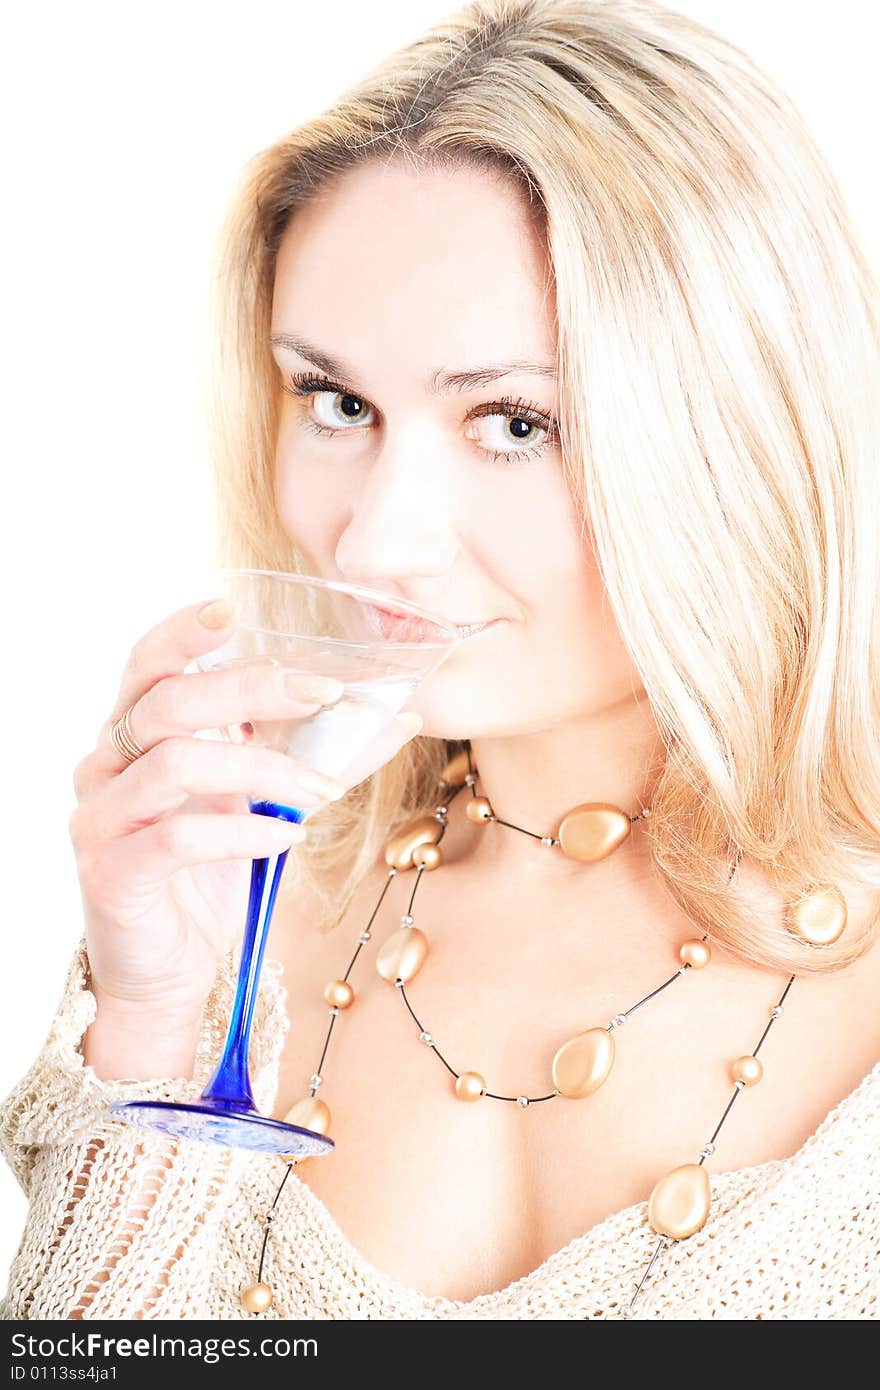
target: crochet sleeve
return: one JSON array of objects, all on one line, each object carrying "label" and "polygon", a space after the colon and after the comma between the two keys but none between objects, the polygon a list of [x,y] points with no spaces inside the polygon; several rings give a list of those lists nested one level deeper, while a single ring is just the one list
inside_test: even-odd
[{"label": "crochet sleeve", "polygon": [[[102,1080],[83,1059],[83,1036],[97,1014],[85,941],[81,939],[69,967],[61,999],[40,1054],[0,1106],[0,1149],[29,1200],[25,1224],[0,1310],[3,1319],[193,1318],[211,1316],[209,1304],[215,1236],[247,1163],[248,1153],[209,1143],[173,1139],[109,1116],[107,1106],[117,1099],[189,1100],[198,1097],[214,1069],[222,1048],[234,993],[239,947],[222,959],[201,1022],[192,1078],[168,1077],[146,1080]],[[251,1050],[251,1082],[257,1106],[268,1113],[274,1104],[283,1039],[288,1027],[278,961],[265,960],[255,1014]]]}]

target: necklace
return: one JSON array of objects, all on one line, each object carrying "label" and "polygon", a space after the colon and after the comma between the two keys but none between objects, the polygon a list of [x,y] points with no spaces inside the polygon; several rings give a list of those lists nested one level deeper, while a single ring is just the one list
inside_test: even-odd
[{"label": "necklace", "polygon": [[[363,948],[372,938],[372,926],[393,879],[410,868],[416,871],[415,882],[400,927],[384,943],[375,959],[378,973],[396,989],[419,1031],[417,1036],[451,1074],[454,1096],[470,1104],[484,1097],[523,1107],[561,1097],[580,1100],[594,1093],[610,1077],[615,1057],[615,1033],[635,1011],[660,995],[688,973],[705,967],[712,957],[706,936],[684,940],[678,951],[679,965],[666,980],[602,1026],[591,1027],[559,1045],[551,1065],[553,1088],[542,1096],[504,1095],[488,1090],[485,1079],[475,1070],[456,1071],[417,1016],[406,994],[406,985],[419,972],[428,955],[428,938],[415,924],[413,908],[424,874],[442,865],[440,843],[447,827],[449,805],[464,791],[471,793],[465,812],[474,825],[496,824],[527,836],[580,862],[591,863],[607,857],[628,838],[635,823],[651,814],[647,807],[632,817],[609,802],[584,803],[567,811],[554,835],[542,835],[498,818],[487,798],[474,794],[478,778],[468,746],[448,760],[440,780],[443,802],[393,837],[384,850],[388,876],[343,977],[329,982],[323,992],[331,1017],[318,1065],[309,1080],[310,1094],[293,1105],[284,1120],[327,1135],[331,1121],[330,1109],[317,1095],[332,1033],[338,1018],[356,999],[349,977]],[[704,1163],[714,1153],[717,1137],[740,1093],[760,1082],[764,1070],[758,1054],[782,1011],[795,977],[792,973],[779,999],[771,1006],[769,1020],[753,1050],[734,1059],[729,1066],[733,1092],[697,1161],[676,1166],[656,1183],[647,1201],[647,1222],[659,1238],[639,1282],[623,1312],[624,1319],[636,1317],[638,1303],[665,1247],[700,1231],[709,1217],[712,1187]],[[800,899],[787,925],[790,931],[812,946],[828,944],[840,935],[846,922],[846,905],[837,888],[823,888]],[[309,1156],[284,1155],[286,1170],[266,1215],[257,1281],[241,1291],[241,1305],[247,1313],[263,1313],[272,1306],[273,1290],[263,1279],[269,1239],[276,1208],[294,1165]],[[738,851],[728,876],[729,884],[742,858]]]}]

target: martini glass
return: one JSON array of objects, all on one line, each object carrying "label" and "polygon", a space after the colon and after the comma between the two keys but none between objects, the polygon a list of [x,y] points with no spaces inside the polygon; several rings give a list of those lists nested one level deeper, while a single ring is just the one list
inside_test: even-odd
[{"label": "martini glass", "polygon": [[[464,639],[457,626],[417,606],[375,589],[306,575],[255,569],[220,569],[218,594],[235,605],[234,628],[226,643],[196,659],[197,670],[210,671],[237,665],[265,664],[336,677],[345,684],[341,699],[304,719],[252,720],[213,732],[231,742],[252,742],[284,753],[344,783],[347,772],[419,686]],[[249,1044],[264,950],[279,884],[289,850],[253,861],[237,986],[222,1056],[200,1099],[187,1103],[147,1100],[111,1103],[110,1114],[169,1135],[276,1154],[316,1155],[331,1150],[335,1143],[323,1134],[260,1114],[252,1095],[248,1064]],[[318,808],[301,808],[249,797],[250,812],[301,823]]]}]

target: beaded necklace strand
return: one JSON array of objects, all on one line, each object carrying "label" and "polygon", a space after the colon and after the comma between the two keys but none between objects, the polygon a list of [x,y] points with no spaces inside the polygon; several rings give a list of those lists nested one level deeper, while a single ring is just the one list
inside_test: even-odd
[{"label": "beaded necklace strand", "polygon": [[[608,802],[586,803],[573,808],[563,818],[555,835],[542,835],[496,817],[489,800],[474,793],[478,777],[468,746],[448,761],[440,780],[442,800],[431,815],[425,815],[395,835],[384,850],[388,876],[343,976],[326,984],[323,997],[329,1008],[330,1021],[317,1068],[309,1080],[310,1094],[294,1104],[284,1118],[288,1122],[327,1136],[331,1121],[330,1108],[316,1095],[324,1080],[322,1072],[336,1020],[356,999],[349,977],[363,948],[372,938],[372,927],[391,884],[400,872],[415,868],[416,877],[400,927],[384,942],[375,962],[378,973],[396,988],[418,1031],[418,1037],[452,1076],[455,1097],[469,1103],[485,1098],[516,1104],[520,1108],[561,1097],[580,1100],[594,1093],[607,1080],[615,1061],[615,1032],[642,1006],[659,996],[689,971],[703,969],[712,957],[707,937],[687,939],[679,948],[679,965],[673,974],[602,1027],[592,1027],[563,1043],[555,1053],[551,1069],[554,1088],[541,1096],[505,1095],[488,1090],[484,1077],[474,1070],[455,1071],[419,1018],[406,995],[406,985],[418,972],[428,955],[428,939],[415,924],[414,905],[424,875],[442,864],[440,845],[448,823],[449,805],[466,789],[472,794],[465,813],[474,825],[496,824],[527,836],[580,862],[590,863],[609,856],[629,835],[633,824],[651,814],[648,807],[632,817]],[[711,1187],[704,1163],[715,1152],[716,1140],[740,1092],[759,1083],[764,1069],[757,1055],[780,1015],[796,975],[791,975],[755,1048],[731,1062],[732,1095],[696,1163],[679,1164],[656,1183],[647,1201],[647,1221],[659,1239],[622,1316],[636,1318],[638,1303],[668,1243],[687,1239],[704,1227],[710,1211]],[[788,928],[811,944],[824,944],[840,935],[847,916],[840,894],[833,887],[801,898]],[[279,1199],[295,1164],[309,1155],[282,1155],[287,1168],[265,1217],[257,1281],[242,1291],[241,1302],[245,1312],[262,1313],[272,1307],[273,1291],[263,1278],[270,1233]],[[728,878],[730,883],[742,857],[738,850]]]}]

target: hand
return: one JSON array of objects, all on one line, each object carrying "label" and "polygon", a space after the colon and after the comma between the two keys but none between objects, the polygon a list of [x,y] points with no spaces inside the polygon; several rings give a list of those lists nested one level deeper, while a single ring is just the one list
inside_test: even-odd
[{"label": "hand", "polygon": [[[305,719],[341,694],[341,682],[296,672],[293,693],[284,685],[291,672],[257,663],[183,675],[194,658],[221,645],[231,633],[229,608],[220,600],[222,627],[202,625],[199,604],[185,607],[159,623],[136,643],[126,664],[115,707],[101,729],[94,749],[78,763],[73,776],[77,805],[69,820],[85,912],[85,935],[99,1015],[121,1022],[139,1017],[162,1027],[186,1026],[201,1016],[221,956],[242,933],[253,859],[282,852],[305,839],[305,827],[249,811],[249,797],[315,809],[347,790],[280,751],[192,737],[194,732],[253,720]],[[390,759],[417,730],[394,720],[359,761],[351,786]],[[111,725],[131,705],[130,730],[146,753],[127,764],[109,739]]]}]

